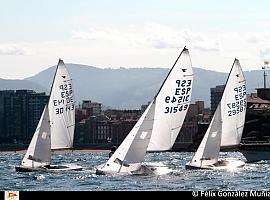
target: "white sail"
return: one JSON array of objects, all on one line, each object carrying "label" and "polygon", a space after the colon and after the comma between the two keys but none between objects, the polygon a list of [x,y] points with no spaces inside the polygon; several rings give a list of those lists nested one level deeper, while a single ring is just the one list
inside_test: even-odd
[{"label": "white sail", "polygon": [[178,135],[183,123],[189,106],[191,101],[192,86],[193,80],[193,74],[191,61],[188,49],[184,48],[184,49],[179,56],[176,61],[164,82],[156,98],[156,103],[157,105],[155,113],[155,119],[152,136],[148,147],[146,151],[163,151],[171,149]]},{"label": "white sail", "polygon": [[30,144],[24,157],[21,164],[25,167],[29,167],[33,168],[48,165],[50,165],[51,161],[51,148],[50,150],[51,142],[50,125],[48,107],[46,104],[35,132],[30,143]]},{"label": "white sail", "polygon": [[69,74],[63,61],[59,60],[56,71],[51,91],[49,102],[49,113],[51,121],[51,149],[56,149],[71,148],[73,145],[74,132],[75,124],[75,109],[73,93],[73,87],[71,78]]},{"label": "white sail", "polygon": [[222,128],[222,132],[221,147],[239,145],[241,140],[242,135],[245,121],[246,109],[247,102],[246,97],[246,83],[244,75],[241,67],[239,61],[235,59],[229,76],[227,82],[221,101],[221,107],[223,115],[222,114],[223,123]]},{"label": "white sail", "polygon": [[148,106],[144,113],[142,115],[133,128],[121,144],[110,158],[105,164],[102,170],[108,171],[121,172],[127,172],[135,170],[139,167],[145,156],[147,147],[149,143],[151,137],[154,119],[155,109],[155,104],[154,99]]},{"label": "white sail", "polygon": [[201,167],[205,165],[210,165],[216,163],[218,160],[220,149],[222,125],[221,114],[221,105],[220,102],[216,110],[209,126],[199,146],[193,158],[192,159],[191,164],[192,166]]}]

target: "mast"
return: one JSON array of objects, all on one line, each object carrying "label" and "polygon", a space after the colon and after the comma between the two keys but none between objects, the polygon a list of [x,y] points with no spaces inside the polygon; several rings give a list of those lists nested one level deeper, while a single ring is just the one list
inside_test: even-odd
[{"label": "mast", "polygon": [[266,88],[266,73],[264,68],[264,88]]},{"label": "mast", "polygon": [[266,69],[270,68],[269,67],[269,61],[264,61],[264,66],[262,68],[264,71],[263,76],[265,77],[263,78],[264,90],[266,87],[266,75],[267,77],[266,73]]},{"label": "mast", "polygon": [[263,66],[262,69],[264,70],[263,77],[263,83],[265,89],[266,87],[266,75],[265,68],[267,67]]},{"label": "mast", "polygon": [[[49,104],[51,99],[51,95],[52,91],[56,76],[58,70],[59,64],[60,63],[61,59],[59,58],[58,64],[57,64],[53,79],[51,85],[49,97],[47,105],[49,108]],[[50,127],[52,122],[50,116],[49,119]],[[50,148],[53,153],[53,150],[51,148],[50,146]]]},{"label": "mast", "polygon": [[50,102],[52,90],[56,76],[56,74],[58,70],[59,65],[62,60],[59,58],[59,61],[56,67],[55,74],[54,72],[54,77],[52,82],[49,96],[49,102]]}]

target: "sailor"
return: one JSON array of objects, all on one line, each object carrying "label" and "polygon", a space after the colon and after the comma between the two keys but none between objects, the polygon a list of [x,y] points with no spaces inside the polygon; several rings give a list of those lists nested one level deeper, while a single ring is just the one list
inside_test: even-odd
[{"label": "sailor", "polygon": [[109,154],[109,159],[111,157],[116,150],[118,148],[116,146],[112,146],[111,149],[110,153]]}]

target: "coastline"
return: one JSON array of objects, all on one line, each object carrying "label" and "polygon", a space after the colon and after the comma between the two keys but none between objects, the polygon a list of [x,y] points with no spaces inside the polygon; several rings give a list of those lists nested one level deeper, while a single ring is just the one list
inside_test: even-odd
[{"label": "coastline", "polygon": [[[75,150],[69,149],[65,149],[61,150],[52,150],[52,152],[62,152],[66,153],[75,152],[110,152],[110,150],[96,149],[73,149]],[[23,150],[1,150],[0,153],[25,153],[27,149]]]}]

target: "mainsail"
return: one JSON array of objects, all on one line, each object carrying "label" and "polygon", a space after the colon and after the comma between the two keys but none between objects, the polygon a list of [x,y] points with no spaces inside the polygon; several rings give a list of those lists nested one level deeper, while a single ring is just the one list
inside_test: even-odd
[{"label": "mainsail", "polygon": [[71,148],[73,145],[74,132],[75,124],[75,114],[74,95],[73,97],[74,92],[71,78],[69,74],[63,61],[59,60],[56,71],[52,86],[51,91],[49,102],[49,112],[51,124],[51,149],[58,149]]},{"label": "mainsail", "polygon": [[223,122],[222,126],[222,130],[221,147],[239,145],[241,140],[242,135],[245,121],[247,101],[246,98],[246,83],[244,75],[241,67],[239,61],[235,59],[229,76],[227,82],[221,101],[221,107],[223,115],[222,116]]},{"label": "mainsail", "polygon": [[191,61],[188,49],[184,48],[174,64],[158,93],[156,97],[156,103],[157,105],[155,113],[155,121],[153,127],[152,135],[147,151],[165,151],[171,149],[183,124],[185,117],[191,101],[192,86],[193,80],[193,73]]},{"label": "mainsail", "polygon": [[50,165],[51,161],[51,138],[50,125],[48,108],[47,104],[46,104],[39,122],[25,155],[22,161],[22,166],[35,168],[36,167],[47,165]]}]

